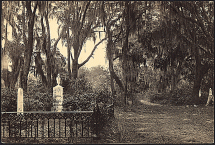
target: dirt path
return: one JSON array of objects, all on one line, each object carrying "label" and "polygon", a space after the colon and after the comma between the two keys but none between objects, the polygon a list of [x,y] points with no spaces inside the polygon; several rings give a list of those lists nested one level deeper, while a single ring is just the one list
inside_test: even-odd
[{"label": "dirt path", "polygon": [[156,144],[159,143],[175,143],[179,144],[186,143],[214,143],[214,108],[212,107],[199,106],[195,107],[191,106],[186,107],[184,106],[169,106],[151,103],[146,100],[140,100],[141,104],[130,107],[126,112],[119,108],[115,108],[115,116],[118,121],[118,126],[120,134],[120,141],[118,142],[125,143],[141,143],[145,144],[152,143]]}]

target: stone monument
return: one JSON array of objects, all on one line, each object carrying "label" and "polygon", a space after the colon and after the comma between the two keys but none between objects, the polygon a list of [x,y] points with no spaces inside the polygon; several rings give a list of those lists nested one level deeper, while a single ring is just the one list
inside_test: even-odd
[{"label": "stone monument", "polygon": [[[19,115],[20,113],[23,114],[24,109],[23,109],[23,89],[22,88],[18,88],[18,94],[17,94],[17,115]],[[22,112],[22,113],[21,112]]]},{"label": "stone monument", "polygon": [[64,87],[60,86],[60,76],[59,73],[56,79],[57,81],[57,87],[56,85],[53,89],[53,104],[52,111],[58,112],[62,112],[63,106],[63,88]]},{"label": "stone monument", "polygon": [[209,96],[213,95],[212,94],[212,89],[210,87],[209,92]]},{"label": "stone monument", "polygon": [[199,97],[201,97],[201,88],[199,91]]},{"label": "stone monument", "polygon": [[209,92],[209,94],[208,99],[206,105],[207,107],[210,103],[211,101],[214,105],[214,97],[212,93],[212,89],[210,87]]}]

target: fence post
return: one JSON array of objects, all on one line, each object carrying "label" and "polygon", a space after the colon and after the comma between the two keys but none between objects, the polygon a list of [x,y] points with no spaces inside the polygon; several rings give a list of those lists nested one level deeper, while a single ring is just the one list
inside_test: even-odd
[{"label": "fence post", "polygon": [[96,136],[92,138],[95,140],[99,140],[100,138],[99,134],[100,130],[99,132],[100,126],[101,121],[100,123],[101,118],[100,120],[101,114],[101,112],[100,112],[98,104],[96,104],[96,106],[93,111],[92,120],[93,130],[94,128],[95,134]]}]

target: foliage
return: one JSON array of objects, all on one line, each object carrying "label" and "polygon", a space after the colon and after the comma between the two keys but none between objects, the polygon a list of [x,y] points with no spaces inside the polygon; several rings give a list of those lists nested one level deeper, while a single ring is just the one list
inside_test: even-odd
[{"label": "foliage", "polygon": [[43,93],[39,92],[32,94],[32,92],[29,94],[25,94],[24,97],[25,95],[24,106],[24,110],[27,111],[51,111],[51,107],[53,106],[53,95],[49,93]]},{"label": "foliage", "polygon": [[92,93],[88,93],[84,94],[78,94],[74,96],[72,96],[69,94],[64,95],[64,99],[63,104],[64,110],[69,111],[92,111],[95,106],[96,103],[95,102],[96,94]]},{"label": "foliage", "polygon": [[95,103],[101,103],[99,102],[107,103],[111,103],[110,92],[107,84],[109,80],[107,78],[109,77],[107,71],[100,67],[96,67],[89,70],[82,68],[79,72],[79,78],[78,78],[74,81],[73,79],[69,80],[69,79],[63,81],[62,85],[64,88],[65,93],[64,98],[64,105],[66,108],[66,110],[91,110],[95,107]]},{"label": "foliage", "polygon": [[[187,83],[180,83],[180,87],[179,85],[175,90],[171,91],[170,91],[159,93],[150,94],[150,101],[156,103],[166,104],[177,105],[188,105],[192,104],[191,99],[193,94],[192,93],[192,86],[194,86],[188,83],[189,82],[183,81]],[[208,93],[204,91],[202,91],[202,94],[200,98],[200,101],[202,105],[206,104],[207,99],[208,95]]]},{"label": "foliage", "polygon": [[15,90],[11,90],[7,88],[1,88],[1,111],[4,112],[2,111],[11,112],[16,112],[17,110],[17,91]]},{"label": "foliage", "polygon": [[104,90],[108,90],[110,85],[110,76],[108,71],[102,67],[100,66],[95,67],[90,68],[90,70],[86,73],[85,74],[86,78],[92,85],[93,91],[97,92],[100,91]]},{"label": "foliage", "polygon": [[44,86],[43,86],[42,82],[39,78],[35,79],[33,79],[33,75],[32,77],[29,77],[28,84],[28,92],[26,93],[24,93],[24,110],[27,111],[51,111],[51,107],[53,106],[53,94],[47,91],[46,87]]},{"label": "foliage", "polygon": [[62,85],[64,88],[64,93],[67,94],[74,95],[88,93],[92,93],[92,87],[91,83],[87,80],[86,76],[86,72],[83,71],[82,73],[80,72],[79,76],[80,77],[75,80],[73,78],[71,79],[68,78],[62,79]]},{"label": "foliage", "polygon": [[65,110],[71,110],[69,111],[77,110],[81,111],[92,110],[94,106],[95,102],[96,94],[93,93],[93,91],[91,83],[87,80],[86,75],[88,71],[84,69],[81,69],[79,76],[76,80],[67,78],[62,80],[62,85],[64,88],[64,100],[63,105],[64,103]]}]

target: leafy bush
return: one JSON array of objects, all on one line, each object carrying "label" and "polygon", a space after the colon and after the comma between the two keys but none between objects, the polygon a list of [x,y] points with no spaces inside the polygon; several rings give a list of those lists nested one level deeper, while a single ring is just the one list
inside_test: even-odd
[{"label": "leafy bush", "polygon": [[95,106],[95,101],[96,103],[95,99],[97,95],[98,94],[92,93],[87,93],[85,94],[79,94],[75,95],[75,97],[68,94],[64,95],[63,107],[65,111],[75,111],[73,110],[80,111],[92,111]]},{"label": "leafy bush", "polygon": [[189,101],[192,96],[192,91],[190,87],[184,88],[183,86],[182,88],[178,88],[173,91],[165,92],[157,94],[159,93],[157,93],[151,96],[150,99],[151,102],[155,102],[163,104],[181,105],[189,104],[190,103]]},{"label": "leafy bush", "polygon": [[10,90],[6,88],[2,88],[1,91],[1,109],[4,113],[4,111],[9,112],[16,112],[17,110],[17,91],[15,90]]},{"label": "leafy bush", "polygon": [[36,92],[38,93],[33,94],[29,93],[24,96],[26,96],[24,102],[24,110],[27,111],[51,111],[51,107],[53,106],[53,98],[52,94],[46,93]]},{"label": "leafy bush", "polygon": [[51,107],[53,106],[53,94],[49,92],[48,91],[42,84],[41,80],[37,82],[32,78],[31,77],[28,81],[28,92],[26,93],[24,93],[24,110],[27,111],[51,111]]},{"label": "leafy bush", "polygon": [[96,92],[97,96],[96,99],[97,103],[101,102],[105,103],[109,103],[110,105],[111,101],[111,97],[110,99],[111,93],[107,90],[109,89],[105,88],[102,90],[97,90]]},{"label": "leafy bush", "polygon": [[[24,111],[42,111],[42,110],[46,111],[50,111],[52,106],[52,101],[53,99],[52,94],[46,93],[42,93],[38,91],[37,92],[38,88],[35,87],[34,89],[31,89],[31,91],[23,94],[23,101]],[[17,110],[17,90],[11,90],[4,88],[2,88],[1,93],[1,107],[2,111],[10,112],[12,111],[16,112]]]},{"label": "leafy bush", "polygon": [[78,94],[91,93],[93,92],[91,84],[87,81],[87,80],[84,76],[79,78],[78,78],[75,80],[72,79],[68,79],[62,80],[62,87],[64,87],[64,93],[74,95]]}]

